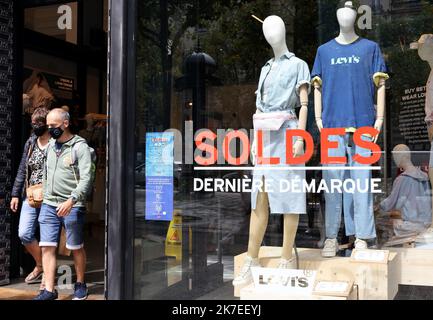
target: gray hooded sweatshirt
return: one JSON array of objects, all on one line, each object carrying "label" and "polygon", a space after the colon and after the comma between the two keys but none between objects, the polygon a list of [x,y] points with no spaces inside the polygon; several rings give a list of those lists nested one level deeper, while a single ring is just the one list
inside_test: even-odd
[{"label": "gray hooded sweatshirt", "polygon": [[[51,138],[47,150],[47,156],[45,169],[43,186],[44,190],[44,203],[56,207],[67,200],[73,195],[77,198],[77,202],[73,207],[84,207],[87,196],[92,187],[92,179],[93,165],[89,148],[85,140],[76,134],[72,139],[62,145],[61,151],[59,155],[56,154],[55,145],[55,140]],[[72,156],[73,147],[77,142],[76,155]],[[72,160],[75,160],[75,164],[72,164]]]},{"label": "gray hooded sweatshirt", "polygon": [[407,170],[395,179],[390,196],[383,201],[380,205],[382,210],[386,211],[397,210],[401,212],[403,221],[422,223],[430,226],[432,219],[432,205],[430,188],[428,175],[418,168],[413,168]]}]

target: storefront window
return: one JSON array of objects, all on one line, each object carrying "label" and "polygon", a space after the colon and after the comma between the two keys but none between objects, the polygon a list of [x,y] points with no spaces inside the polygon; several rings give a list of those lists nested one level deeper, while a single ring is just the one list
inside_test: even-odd
[{"label": "storefront window", "polygon": [[[407,284],[410,280],[393,279],[385,291],[380,281],[363,286],[356,275],[346,278],[351,267],[332,262],[335,255],[353,260],[353,250],[371,249],[386,255],[384,262],[392,269],[395,254],[406,247],[431,241],[431,188],[429,180],[430,142],[426,121],[431,111],[428,79],[432,40],[433,6],[429,1],[185,1],[176,5],[168,1],[138,1],[136,28],[135,218],[134,233],[134,298],[139,299],[238,299],[241,289],[255,278],[240,279],[246,265],[285,269],[316,270],[316,280],[347,281],[359,291],[358,297],[366,299],[395,299],[399,284]],[[273,156],[288,161],[286,129],[302,129],[311,139],[304,136],[305,162],[280,169],[270,168],[258,169],[257,158],[249,156],[249,142],[261,140],[257,136],[259,129],[272,131],[261,146],[251,145],[271,153],[257,156]],[[266,194],[239,187],[255,181],[290,181],[299,178],[312,188],[304,192],[284,191]],[[319,186],[333,177],[341,180],[366,178],[367,183],[376,183],[375,190],[332,192]],[[324,156],[324,131],[341,127],[340,137],[330,141],[339,142],[340,149],[329,145],[335,152],[330,157],[349,157],[349,161],[330,168]],[[368,149],[376,142],[367,130],[363,136],[358,130],[366,127],[379,131],[376,149]],[[350,158],[357,153],[367,157],[379,155],[363,166]],[[225,137],[233,135],[235,143],[224,145]],[[298,132],[293,141],[295,153],[300,141]]]}]

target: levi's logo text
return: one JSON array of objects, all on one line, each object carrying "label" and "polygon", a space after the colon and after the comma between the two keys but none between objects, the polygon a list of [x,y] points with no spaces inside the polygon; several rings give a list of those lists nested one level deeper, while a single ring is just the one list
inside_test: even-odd
[{"label": "levi's logo text", "polygon": [[331,61],[331,65],[335,65],[352,64],[359,64],[361,61],[361,57],[354,55],[348,57],[344,57],[332,58]]},{"label": "levi's logo text", "polygon": [[289,276],[271,276],[259,275],[259,284],[264,285],[274,285],[276,284],[281,285],[287,287],[293,287],[306,288],[309,286],[309,282],[307,277]]}]

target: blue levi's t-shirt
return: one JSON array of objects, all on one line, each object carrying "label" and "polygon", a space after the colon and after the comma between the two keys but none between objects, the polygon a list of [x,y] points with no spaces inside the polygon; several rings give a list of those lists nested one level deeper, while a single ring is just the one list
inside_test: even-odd
[{"label": "blue levi's t-shirt", "polygon": [[322,119],[324,128],[347,128],[351,127],[358,128],[367,126],[372,127],[375,121],[375,82],[381,77],[388,79],[387,68],[383,59],[381,51],[378,44],[372,41],[359,37],[356,41],[350,44],[340,44],[334,39],[320,46],[317,53],[312,73],[313,82],[317,81],[321,82],[322,88]]}]

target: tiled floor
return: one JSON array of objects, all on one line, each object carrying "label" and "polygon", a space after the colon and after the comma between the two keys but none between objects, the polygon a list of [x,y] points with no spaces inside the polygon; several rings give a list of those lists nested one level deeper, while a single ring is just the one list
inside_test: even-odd
[{"label": "tiled floor", "polygon": [[[9,288],[0,288],[0,300],[32,300],[35,296],[37,292],[30,290],[21,290]],[[89,291],[89,295],[88,300],[102,300],[104,299],[103,295],[97,294],[92,294],[90,290]],[[74,295],[68,294],[60,294],[59,296],[59,300],[72,300],[73,296]]]}]

